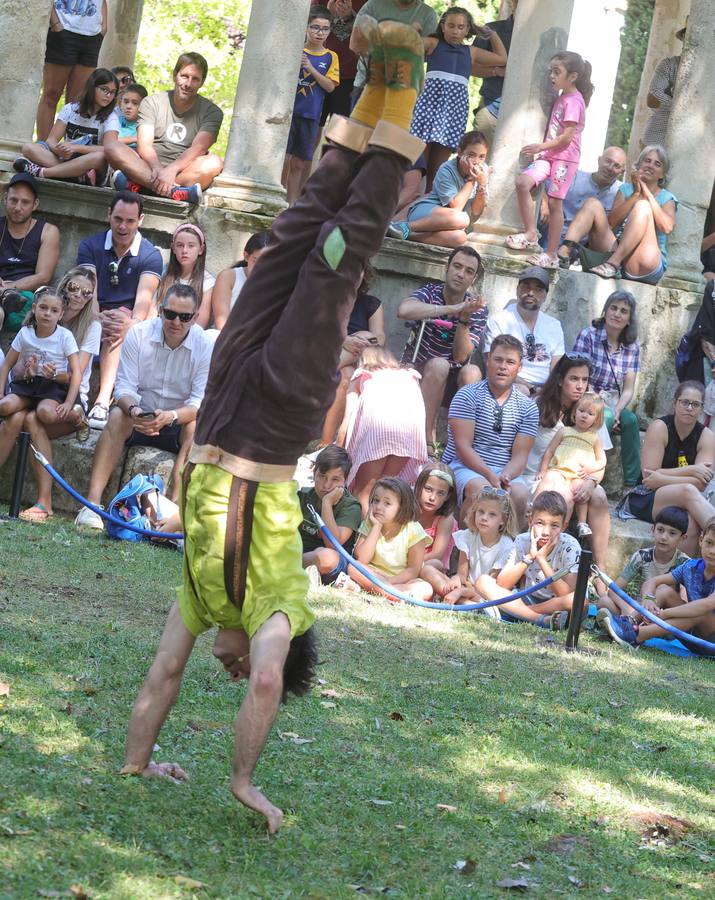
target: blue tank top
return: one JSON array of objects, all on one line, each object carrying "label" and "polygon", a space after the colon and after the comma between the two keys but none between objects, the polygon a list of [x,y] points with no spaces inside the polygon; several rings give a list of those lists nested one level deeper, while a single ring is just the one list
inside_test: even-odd
[{"label": "blue tank top", "polygon": [[470,48],[464,44],[456,46],[451,45],[445,41],[440,39],[435,49],[428,59],[427,64],[427,71],[442,72],[448,74],[460,76],[466,79],[470,78],[472,66]]}]

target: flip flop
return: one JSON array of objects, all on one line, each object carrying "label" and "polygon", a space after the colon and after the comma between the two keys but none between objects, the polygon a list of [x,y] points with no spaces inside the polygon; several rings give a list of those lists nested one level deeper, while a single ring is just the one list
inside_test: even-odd
[{"label": "flip flop", "polygon": [[603,279],[609,280],[620,276],[620,269],[608,262],[604,262],[588,270],[592,274],[594,274]]},{"label": "flip flop", "polygon": [[44,523],[54,515],[46,509],[43,504],[38,503],[33,506],[19,513],[19,518],[23,521],[33,523],[35,524]]},{"label": "flip flop", "polygon": [[525,232],[509,235],[505,238],[505,245],[510,249],[518,251],[526,251],[534,253],[542,252],[542,249],[538,242],[529,240]]},{"label": "flip flop", "polygon": [[554,270],[559,268],[559,260],[555,259],[545,252],[541,252],[527,258],[526,262],[530,265],[537,266],[549,270]]}]

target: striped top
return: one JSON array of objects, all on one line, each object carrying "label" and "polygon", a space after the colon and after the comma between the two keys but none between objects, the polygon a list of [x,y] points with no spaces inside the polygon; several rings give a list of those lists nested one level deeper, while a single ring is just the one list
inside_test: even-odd
[{"label": "striped top", "polygon": [[[457,391],[450,405],[448,418],[470,420],[475,423],[473,448],[489,468],[500,469],[509,463],[515,438],[519,434],[535,438],[539,424],[539,413],[536,404],[513,386],[509,396],[502,406],[501,432],[495,431],[495,409],[499,406],[486,380],[468,385]],[[448,426],[448,442],[442,460],[447,465],[458,459],[451,426]]]},{"label": "striped top", "polygon": [[[426,321],[422,339],[415,363],[421,367],[430,359],[437,357],[448,359],[451,368],[460,368],[463,364],[455,361],[452,354],[457,322],[446,318]],[[438,307],[446,304],[444,296],[444,284],[429,283],[411,293],[411,297],[424,303],[434,305]],[[484,306],[472,312],[470,316],[469,332],[472,343],[475,348],[479,345],[488,317],[488,309]],[[470,295],[465,295],[465,299],[470,299]]]}]

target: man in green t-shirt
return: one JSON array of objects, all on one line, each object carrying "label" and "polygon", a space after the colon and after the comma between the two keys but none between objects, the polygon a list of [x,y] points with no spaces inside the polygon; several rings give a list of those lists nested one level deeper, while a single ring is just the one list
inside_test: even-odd
[{"label": "man in green t-shirt", "polygon": [[223,158],[208,151],[216,141],[224,114],[215,104],[198,93],[207,76],[208,63],[199,53],[180,54],[173,71],[174,89],[146,97],[141,103],[138,122],[137,151],[117,141],[108,145],[105,150],[108,161],[116,171],[113,184],[116,189],[148,192],[182,202],[199,203],[202,193],[223,169]]},{"label": "man in green t-shirt", "polygon": [[351,467],[351,458],[344,449],[335,445],[330,445],[319,453],[314,462],[314,487],[300,489],[299,498],[303,519],[299,529],[303,546],[303,565],[314,585],[333,583],[340,573],[347,570],[347,564],[320,530],[308,508],[312,506],[319,512],[328,529],[347,550],[351,551],[356,532],[362,519],[362,510],[359,502],[344,486]]}]

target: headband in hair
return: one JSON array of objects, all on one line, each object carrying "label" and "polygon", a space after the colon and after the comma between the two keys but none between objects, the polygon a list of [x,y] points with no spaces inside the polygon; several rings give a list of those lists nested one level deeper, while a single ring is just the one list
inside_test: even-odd
[{"label": "headband in hair", "polygon": [[451,474],[442,470],[436,469],[431,469],[429,473],[428,477],[434,476],[439,478],[443,480],[448,483],[450,487],[454,487],[454,480]]},{"label": "headband in hair", "polygon": [[172,236],[172,246],[177,235],[182,231],[190,231],[198,237],[200,244],[200,250],[203,251],[205,244],[205,236],[201,229],[196,225],[192,223],[183,223],[176,228]]}]

